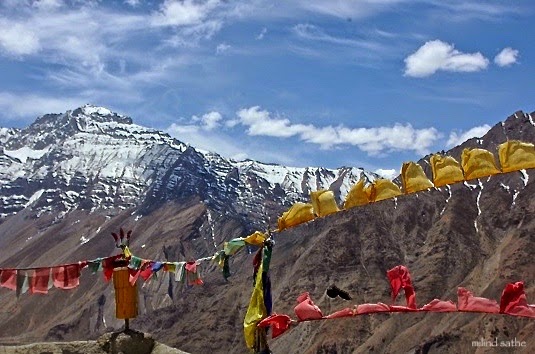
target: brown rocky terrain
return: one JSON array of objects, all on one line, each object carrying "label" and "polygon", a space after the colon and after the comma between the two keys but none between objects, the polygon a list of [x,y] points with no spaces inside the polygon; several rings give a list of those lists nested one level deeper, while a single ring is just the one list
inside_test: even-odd
[{"label": "brown rocky terrain", "polygon": [[186,352],[167,346],[157,342],[149,335],[140,332],[132,331],[108,333],[93,341],[53,342],[48,342],[38,343],[16,346],[0,346],[0,353],[5,354],[66,354],[64,353],[73,354],[187,354]]},{"label": "brown rocky terrain", "polygon": [[[466,287],[476,295],[498,300],[506,283],[524,279],[528,301],[535,304],[535,237],[535,170],[531,169],[452,185],[344,211],[274,234],[275,244],[270,268],[275,312],[292,314],[297,296],[306,290],[325,314],[356,304],[367,302],[390,302],[390,290],[385,271],[394,266],[404,264],[411,270],[418,306],[437,298],[456,301],[457,286]],[[57,264],[113,254],[111,233],[121,226],[135,231],[131,250],[140,257],[162,260],[182,260],[207,256],[221,248],[224,240],[244,235],[247,230],[230,215],[214,215],[214,240],[206,237],[208,207],[199,199],[192,198],[187,201],[167,202],[137,220],[130,209],[118,212],[114,218],[86,211],[73,211],[56,223],[52,215],[34,219],[23,211],[6,219],[0,226],[0,264],[4,266]],[[501,315],[458,313],[441,314],[429,313],[365,315],[353,318],[302,323],[269,344],[274,353],[470,353],[499,352],[491,348],[472,347],[472,340],[522,340],[526,346],[515,350],[528,353],[535,351],[535,320]],[[190,288],[171,283],[173,298],[169,296],[169,278],[154,279],[140,288],[141,315],[132,321],[132,328],[150,333],[161,343],[193,353],[245,353],[242,324],[252,288],[252,254],[243,251],[230,259],[232,275],[226,283],[216,265],[203,263],[204,286]],[[29,343],[41,341],[64,341],[96,339],[104,333],[120,329],[122,322],[114,319],[113,287],[102,280],[102,274],[92,275],[87,269],[83,271],[80,287],[70,291],[52,289],[48,296],[24,295],[17,299],[14,293],[0,288],[0,343]],[[458,159],[462,148],[479,146],[495,152],[495,146],[509,138],[535,142],[535,128],[529,116],[519,112],[493,128],[482,139],[472,139],[448,153]],[[350,302],[326,297],[325,290],[332,283],[347,291],[354,297]],[[96,234],[90,242],[79,247],[80,235]],[[32,247],[24,247],[29,236],[39,238],[32,241]],[[419,164],[426,166],[425,158]]]}]

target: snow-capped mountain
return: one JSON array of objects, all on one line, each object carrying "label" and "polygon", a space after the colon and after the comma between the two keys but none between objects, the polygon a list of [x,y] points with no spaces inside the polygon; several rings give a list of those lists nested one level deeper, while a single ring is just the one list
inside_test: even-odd
[{"label": "snow-capped mountain", "polygon": [[162,132],[134,124],[130,118],[101,107],[86,105],[62,114],[48,114],[41,117],[24,130],[0,128],[0,217],[6,217],[27,208],[39,216],[48,211],[63,214],[72,210],[107,210],[112,214],[119,209],[137,208],[137,212],[142,214],[167,201],[179,201],[195,197],[217,209],[232,209],[236,212],[261,215],[266,213],[265,208],[284,208],[299,200],[308,200],[309,192],[319,189],[332,189],[341,201],[351,186],[363,175],[372,180],[376,175],[359,168],[294,168],[248,160],[235,161],[224,158],[215,153],[202,152],[177,140]]}]

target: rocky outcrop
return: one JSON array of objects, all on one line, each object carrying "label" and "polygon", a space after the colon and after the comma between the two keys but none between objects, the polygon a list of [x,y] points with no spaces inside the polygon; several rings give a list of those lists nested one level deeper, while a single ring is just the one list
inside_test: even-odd
[{"label": "rocky outcrop", "polygon": [[43,343],[36,343],[27,345],[13,346],[6,346],[0,345],[0,352],[4,354],[84,354],[189,354],[185,352],[156,342],[152,336],[148,334],[134,331],[107,333],[94,341],[55,342]]}]

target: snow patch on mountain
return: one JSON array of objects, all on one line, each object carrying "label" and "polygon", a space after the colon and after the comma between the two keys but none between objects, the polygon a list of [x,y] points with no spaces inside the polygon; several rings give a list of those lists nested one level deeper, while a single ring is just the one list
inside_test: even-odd
[{"label": "snow patch on mountain", "polygon": [[4,154],[10,157],[18,160],[22,163],[26,163],[27,160],[30,159],[38,160],[49,151],[49,147],[41,150],[35,150],[26,146],[19,149],[10,151],[11,150],[4,150]]}]

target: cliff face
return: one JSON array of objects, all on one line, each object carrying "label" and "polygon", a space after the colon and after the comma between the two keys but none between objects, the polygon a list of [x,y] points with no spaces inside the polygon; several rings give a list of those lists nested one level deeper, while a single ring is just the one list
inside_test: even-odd
[{"label": "cliff face", "polygon": [[[385,271],[401,263],[408,266],[412,275],[419,306],[436,298],[455,301],[457,286],[467,287],[476,295],[498,300],[506,283],[521,280],[525,281],[528,300],[535,304],[535,242],[532,234],[535,229],[535,170],[527,170],[456,184],[340,212],[275,234],[271,274],[275,312],[292,314],[297,296],[306,290],[325,314],[354,304],[390,301],[390,290]],[[252,162],[235,163],[228,170],[213,162],[220,158],[185,149],[176,151],[179,156],[166,162],[168,167],[141,195],[141,201],[128,205],[117,199],[118,207],[112,207],[114,200],[86,209],[81,203],[60,215],[55,209],[36,214],[39,204],[30,203],[12,215],[4,216],[0,225],[0,260],[3,266],[38,266],[94,258],[114,253],[110,233],[122,226],[133,231],[132,251],[138,256],[158,260],[184,260],[212,255],[229,238],[245,236],[253,226],[243,220],[250,219],[263,227],[265,212],[260,210],[244,214],[249,205],[263,205],[249,195],[259,196],[241,185],[255,186],[272,194],[260,194],[276,216],[290,200],[307,200],[302,188],[290,199],[289,186],[304,186],[277,172],[279,168]],[[533,348],[534,320],[497,315],[419,313],[415,314],[378,314],[338,320],[303,323],[269,344],[275,353],[324,353],[473,352],[471,341],[515,338]],[[245,349],[242,326],[252,289],[252,254],[242,251],[230,259],[232,275],[226,283],[218,267],[211,262],[202,266],[204,287],[183,287],[165,277],[150,281],[140,288],[140,316],[132,321],[132,327],[151,333],[161,342],[194,353],[243,353]],[[115,319],[112,286],[104,282],[100,273],[93,275],[85,269],[79,287],[70,291],[53,289],[47,296],[23,295],[18,299],[8,290],[0,290],[0,341],[34,342],[44,340],[71,340],[96,338],[104,332],[120,328],[123,322]],[[497,145],[510,138],[535,142],[535,128],[532,115],[517,112],[480,139],[472,139],[447,153],[459,159],[463,147],[482,147],[494,152]],[[331,283],[348,291],[353,298],[351,302],[329,299],[324,292]],[[327,186],[334,184],[336,173],[314,173]],[[228,183],[230,198],[221,190],[209,194],[220,183]],[[196,190],[181,176],[195,176]],[[427,157],[418,162],[427,169]],[[15,151],[18,146],[3,150]]]}]

